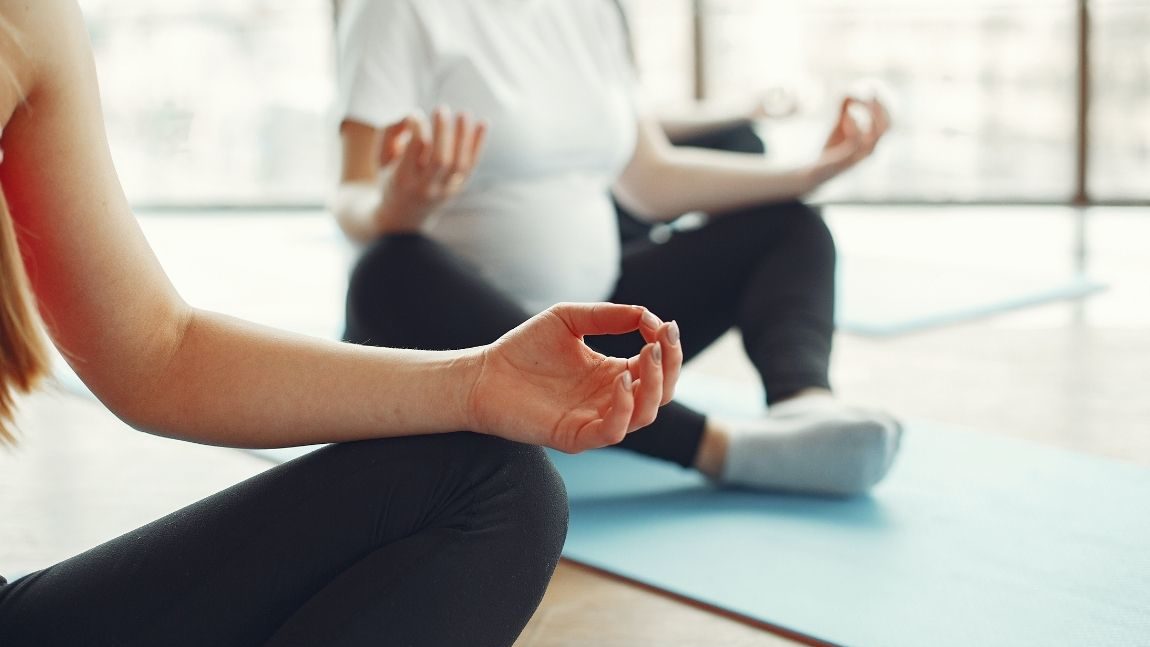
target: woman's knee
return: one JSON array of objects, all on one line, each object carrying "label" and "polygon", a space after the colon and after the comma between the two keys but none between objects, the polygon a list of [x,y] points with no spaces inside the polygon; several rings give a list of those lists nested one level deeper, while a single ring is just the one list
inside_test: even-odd
[{"label": "woman's knee", "polygon": [[821,209],[798,202],[780,206],[780,211],[777,215],[784,220],[788,245],[802,250],[807,258],[819,259],[832,265],[836,262],[837,250],[833,235],[823,217]]},{"label": "woman's knee", "polygon": [[436,254],[436,243],[419,234],[383,235],[365,248],[353,268],[349,281],[349,297],[374,294],[383,286],[394,285],[404,285],[408,282],[394,281],[397,274],[410,272],[427,258]]},{"label": "woman's knee", "polygon": [[[568,510],[565,486],[543,449],[477,433],[460,432],[371,440],[330,446],[302,459],[301,468],[315,474],[344,474],[337,496],[353,498],[362,509],[377,509],[404,535],[433,526],[460,528],[492,542],[491,548],[511,553],[535,546],[536,558],[557,558],[566,536]],[[393,509],[388,504],[402,503]]]},{"label": "woman's knee", "polygon": [[786,203],[761,205],[723,216],[712,222],[710,226],[723,230],[722,235],[729,241],[734,240],[753,253],[766,253],[774,257],[778,252],[799,254],[804,259],[819,259],[824,263],[835,264],[836,244],[819,208],[795,201]]},{"label": "woman's knee", "polygon": [[565,486],[559,474],[542,448],[480,435],[476,457],[484,467],[484,477],[477,487],[502,508],[504,513],[496,515],[512,535],[526,541],[517,545],[516,551],[531,545],[536,558],[548,563],[548,570],[553,569],[565,541],[568,523],[568,502]]},{"label": "woman's knee", "polygon": [[452,434],[455,448],[466,455],[466,464],[459,469],[466,472],[462,484],[467,491],[459,497],[466,503],[451,518],[442,520],[456,533],[458,555],[465,555],[467,577],[474,587],[470,593],[477,597],[474,606],[489,605],[483,613],[485,623],[510,628],[507,643],[528,622],[543,598],[559,561],[567,531],[568,508],[565,488],[556,470],[541,448],[476,434]]},{"label": "woman's knee", "polygon": [[399,317],[393,315],[397,312],[406,312],[421,299],[417,282],[395,279],[414,274],[427,274],[421,270],[438,251],[434,242],[419,234],[383,235],[363,251],[352,270],[347,287],[344,340],[355,343],[387,346],[405,344],[407,331]]}]

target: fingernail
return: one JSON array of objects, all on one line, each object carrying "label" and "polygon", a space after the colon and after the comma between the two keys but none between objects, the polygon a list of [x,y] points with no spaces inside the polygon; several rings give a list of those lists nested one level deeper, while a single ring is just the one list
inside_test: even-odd
[{"label": "fingernail", "polygon": [[653,360],[657,363],[661,363],[662,358],[662,354],[661,347],[657,342],[653,346],[652,356]]},{"label": "fingernail", "polygon": [[668,338],[671,344],[676,345],[680,342],[680,330],[678,325],[676,321],[671,321],[668,331]]},{"label": "fingernail", "polygon": [[631,375],[628,371],[623,374],[623,386],[626,391],[631,391],[633,387],[633,380]]},{"label": "fingernail", "polygon": [[643,315],[642,320],[645,325],[650,328],[658,328],[660,324],[659,320],[654,314],[649,311],[645,311]]}]

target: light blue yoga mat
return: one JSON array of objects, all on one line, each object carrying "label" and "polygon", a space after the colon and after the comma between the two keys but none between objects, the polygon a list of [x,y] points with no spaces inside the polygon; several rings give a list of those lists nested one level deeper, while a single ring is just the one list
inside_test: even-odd
[{"label": "light blue yoga mat", "polygon": [[690,472],[615,449],[576,456],[553,455],[568,486],[572,516],[565,554],[570,559],[752,619],[838,645],[896,647],[1150,645],[1150,470],[1004,438],[925,425],[910,425],[898,464],[869,499],[831,500],[715,489]]}]

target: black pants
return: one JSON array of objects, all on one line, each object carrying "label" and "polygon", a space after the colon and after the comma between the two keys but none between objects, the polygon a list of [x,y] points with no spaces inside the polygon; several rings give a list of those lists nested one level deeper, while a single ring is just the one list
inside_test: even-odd
[{"label": "black pants", "polygon": [[467,432],[334,445],[273,469],[88,552],[0,588],[0,645],[7,647],[138,647],[367,646],[507,646],[514,641],[538,605],[555,566],[565,537],[567,508],[563,484],[540,449]]},{"label": "black pants", "polygon": [[[666,320],[679,322],[686,360],[697,355],[734,326],[741,331],[746,352],[760,374],[771,403],[810,387],[829,388],[828,367],[833,327],[835,249],[829,232],[819,214],[798,202],[763,206],[718,217],[699,229],[675,234],[668,242],[658,244],[639,238],[625,245],[620,279],[610,301],[645,306]],[[351,276],[347,299],[345,340],[363,344],[426,349],[464,348],[490,343],[528,318],[529,314],[450,251],[421,235],[385,236],[365,250]],[[686,466],[692,465],[704,430],[705,416],[674,402],[663,409],[653,425],[628,436],[620,446]],[[591,338],[587,343],[604,353],[621,356],[637,353],[644,343],[637,333],[628,336]]]}]

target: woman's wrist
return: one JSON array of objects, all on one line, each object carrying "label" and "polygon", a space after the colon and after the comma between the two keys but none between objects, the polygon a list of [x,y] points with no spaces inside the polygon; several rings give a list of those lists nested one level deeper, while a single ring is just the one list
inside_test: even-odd
[{"label": "woman's wrist", "polygon": [[806,194],[812,192],[835,177],[840,172],[834,165],[820,159],[804,169],[801,173],[803,179],[803,183],[806,189],[803,193]]},{"label": "woman's wrist", "polygon": [[486,433],[481,427],[477,413],[477,387],[482,371],[486,346],[458,351],[447,351],[445,375],[447,382],[446,391],[449,395],[448,401],[450,405],[447,409],[451,415],[452,429]]},{"label": "woman's wrist", "polygon": [[419,233],[426,220],[426,209],[417,207],[395,200],[390,200],[385,197],[380,203],[375,212],[373,219],[376,237],[391,234]]}]

